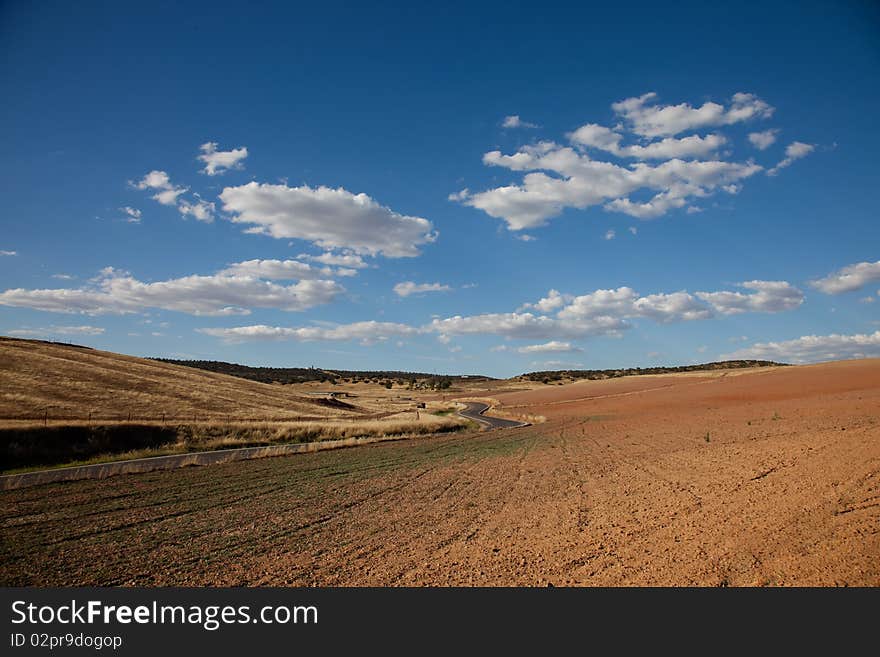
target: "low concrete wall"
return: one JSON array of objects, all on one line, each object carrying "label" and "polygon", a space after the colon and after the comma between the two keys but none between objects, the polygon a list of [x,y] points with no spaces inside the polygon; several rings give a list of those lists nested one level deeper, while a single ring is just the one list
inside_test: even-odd
[{"label": "low concrete wall", "polygon": [[122,474],[143,473],[154,471],[175,469],[190,466],[210,465],[252,459],[300,454],[387,441],[406,440],[409,436],[391,436],[387,437],[353,438],[296,444],[264,446],[189,453],[63,468],[0,476],[0,490],[10,490],[45,484],[86,479],[102,479]]}]

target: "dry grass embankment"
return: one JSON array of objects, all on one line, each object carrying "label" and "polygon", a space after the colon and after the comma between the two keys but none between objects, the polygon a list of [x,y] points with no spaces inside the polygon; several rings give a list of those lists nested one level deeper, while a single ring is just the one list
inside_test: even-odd
[{"label": "dry grass embankment", "polygon": [[97,350],[41,342],[0,337],[0,425],[12,420],[87,420],[91,416],[93,420],[161,419],[189,421],[198,420],[270,419],[285,420],[355,417],[385,409],[367,408],[304,395],[286,386],[268,384]]}]

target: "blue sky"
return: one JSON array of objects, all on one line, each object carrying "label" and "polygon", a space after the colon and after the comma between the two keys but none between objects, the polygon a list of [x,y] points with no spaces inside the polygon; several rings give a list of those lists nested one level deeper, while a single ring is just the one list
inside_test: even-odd
[{"label": "blue sky", "polygon": [[261,365],[479,373],[506,376],[537,369],[596,368],[701,362],[726,357],[771,358],[798,362],[880,355],[880,225],[877,217],[880,14],[870,3],[740,3],[735,9],[698,3],[636,3],[625,8],[571,3],[320,4],[43,3],[9,2],[0,7],[0,76],[3,197],[0,267],[0,334],[75,342],[136,355],[226,360]]}]

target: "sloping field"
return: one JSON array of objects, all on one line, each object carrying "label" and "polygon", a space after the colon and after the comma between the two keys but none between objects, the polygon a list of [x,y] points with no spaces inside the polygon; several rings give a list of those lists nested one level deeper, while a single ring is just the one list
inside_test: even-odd
[{"label": "sloping field", "polygon": [[297,419],[303,417],[344,417],[357,414],[352,410],[326,405],[325,400],[311,399],[283,386],[258,383],[234,377],[107,352],[35,341],[0,337],[0,421],[18,419],[87,420],[90,412],[94,419],[127,420],[130,414],[133,419],[160,420],[164,415],[169,419],[267,419]]},{"label": "sloping field", "polygon": [[498,396],[505,404],[547,417],[547,422],[532,427],[383,444],[348,450],[40,487],[0,493],[0,584],[248,585],[880,585],[880,360],[763,370],[736,376],[660,376],[556,386]]}]

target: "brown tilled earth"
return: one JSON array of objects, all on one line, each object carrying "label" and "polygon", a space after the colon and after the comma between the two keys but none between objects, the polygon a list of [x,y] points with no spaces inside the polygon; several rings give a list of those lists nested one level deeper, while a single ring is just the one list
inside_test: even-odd
[{"label": "brown tilled earth", "polygon": [[880,360],[865,360],[804,367],[761,369],[744,373],[637,377],[550,387],[498,396],[510,411],[546,416],[548,422],[527,428],[406,441],[316,454],[32,488],[0,494],[2,585],[712,585],[880,585]]}]

